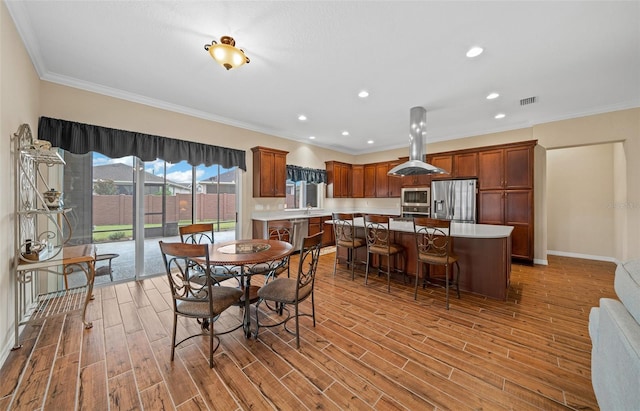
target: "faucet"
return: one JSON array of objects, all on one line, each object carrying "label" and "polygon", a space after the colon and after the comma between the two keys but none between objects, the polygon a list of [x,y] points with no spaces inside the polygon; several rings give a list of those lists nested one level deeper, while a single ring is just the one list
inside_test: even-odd
[{"label": "faucet", "polygon": [[306,207],[306,211],[305,214],[310,216],[311,212],[312,207],[310,203],[307,203]]}]

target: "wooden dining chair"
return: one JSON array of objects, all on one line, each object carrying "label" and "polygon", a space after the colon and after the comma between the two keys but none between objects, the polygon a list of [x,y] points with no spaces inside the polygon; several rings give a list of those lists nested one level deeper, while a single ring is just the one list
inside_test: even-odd
[{"label": "wooden dining chair", "polygon": [[[166,243],[160,241],[159,243],[171,291],[173,306],[173,319],[171,361],[174,361],[175,348],[186,340],[203,335],[209,335],[209,366],[213,368],[213,353],[217,350],[219,343],[214,347],[214,341],[217,337],[214,331],[214,319],[230,307],[237,304],[242,295],[242,291],[238,288],[222,286],[211,273],[208,245],[202,244]],[[205,330],[201,333],[188,336],[176,343],[177,322],[179,316],[198,319],[207,319],[211,329]]]},{"label": "wooden dining chair", "polygon": [[[417,255],[416,280],[415,284],[414,299],[417,299],[418,280],[422,277],[421,270],[425,265],[438,266],[445,266],[444,282],[446,298],[446,309],[449,310],[449,290],[451,282],[456,287],[457,295],[460,299],[459,284],[460,269],[458,261],[458,257],[453,251],[453,247],[452,238],[450,234],[451,221],[447,220],[434,219],[425,217],[414,217],[413,221]],[[424,284],[431,282],[434,277],[429,269],[424,279]],[[449,270],[454,264],[457,269],[457,274],[454,281],[453,272],[453,268]]]},{"label": "wooden dining chair", "polygon": [[[258,292],[259,300],[256,305],[256,337],[257,339],[260,327],[273,327],[283,324],[286,331],[296,335],[296,347],[300,348],[299,316],[310,316],[313,320],[313,324],[315,328],[315,312],[314,289],[315,277],[319,258],[323,232],[304,238],[300,251],[297,274],[296,278],[277,278],[262,287]],[[278,314],[283,315],[286,310],[286,318],[276,322],[268,324],[260,323],[259,316],[259,307],[261,302],[273,301],[278,307],[282,307],[284,311],[280,310]],[[300,308],[300,303],[309,298],[311,299],[311,313],[301,313]],[[287,322],[295,318],[295,333],[287,328]],[[293,306],[293,315],[287,306]]]}]

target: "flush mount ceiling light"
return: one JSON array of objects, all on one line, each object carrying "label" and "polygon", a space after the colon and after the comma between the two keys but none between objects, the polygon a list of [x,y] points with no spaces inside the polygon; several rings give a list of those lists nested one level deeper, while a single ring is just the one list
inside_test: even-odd
[{"label": "flush mount ceiling light", "polygon": [[250,59],[245,55],[243,50],[235,47],[235,40],[229,36],[224,36],[220,38],[220,44],[214,40],[209,44],[204,44],[204,49],[207,50],[213,59],[228,70],[238,67],[250,62]]},{"label": "flush mount ceiling light", "polygon": [[501,119],[506,117],[507,116],[503,113],[499,113],[494,116],[495,119]]},{"label": "flush mount ceiling light", "polygon": [[473,58],[478,56],[483,53],[483,48],[481,47],[476,46],[472,47],[467,51],[466,56],[469,58]]},{"label": "flush mount ceiling light", "polygon": [[358,97],[362,98],[366,98],[370,95],[369,94],[366,90],[363,90],[358,93]]},{"label": "flush mount ceiling light", "polygon": [[498,97],[499,97],[499,93],[495,92],[493,92],[489,94],[486,97],[486,99],[490,100],[495,99]]}]

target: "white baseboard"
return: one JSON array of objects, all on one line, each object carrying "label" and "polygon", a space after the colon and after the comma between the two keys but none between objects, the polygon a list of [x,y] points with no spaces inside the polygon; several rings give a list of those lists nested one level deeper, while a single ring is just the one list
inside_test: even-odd
[{"label": "white baseboard", "polygon": [[536,265],[543,265],[547,266],[548,264],[548,260],[544,259],[535,259],[534,257],[533,263]]},{"label": "white baseboard", "polygon": [[620,262],[617,259],[613,257],[592,255],[577,253],[566,252],[553,250],[548,250],[547,253],[548,255],[552,255],[568,257],[584,259],[602,261],[611,262],[617,264]]},{"label": "white baseboard", "polygon": [[4,366],[9,354],[14,347],[15,338],[14,337],[13,327],[12,325],[10,335],[8,335],[8,342],[3,348],[2,346],[2,350],[0,353],[0,367]]}]

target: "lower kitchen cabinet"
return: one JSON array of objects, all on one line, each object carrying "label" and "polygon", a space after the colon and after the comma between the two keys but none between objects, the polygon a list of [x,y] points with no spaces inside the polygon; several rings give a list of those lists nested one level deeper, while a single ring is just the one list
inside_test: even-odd
[{"label": "lower kitchen cabinet", "polygon": [[506,225],[515,227],[512,233],[512,257],[523,259],[532,262],[533,260],[534,221],[533,214],[533,190],[480,190],[478,194],[478,223],[483,224],[487,224]]}]

